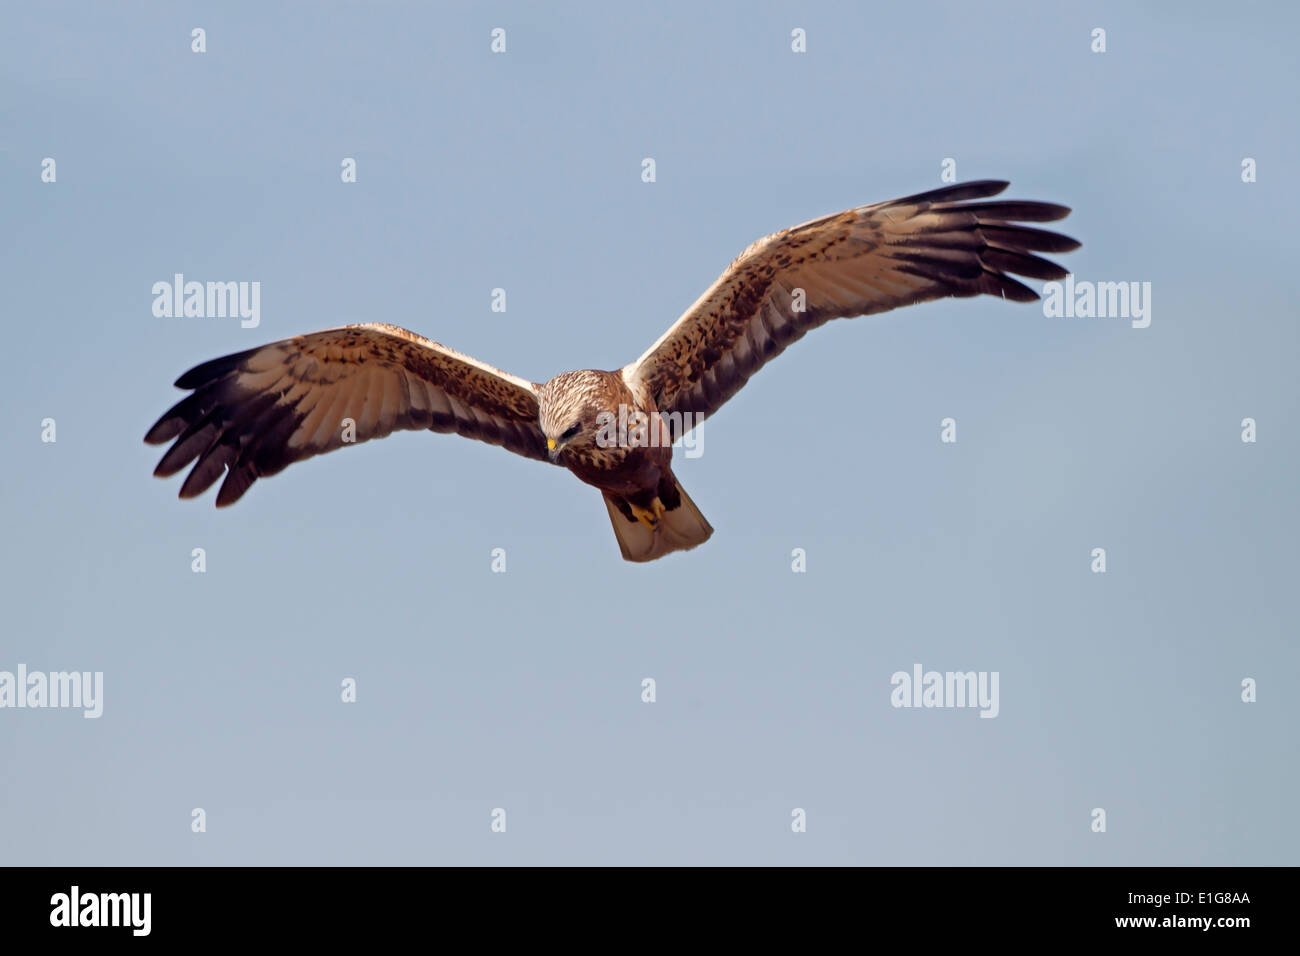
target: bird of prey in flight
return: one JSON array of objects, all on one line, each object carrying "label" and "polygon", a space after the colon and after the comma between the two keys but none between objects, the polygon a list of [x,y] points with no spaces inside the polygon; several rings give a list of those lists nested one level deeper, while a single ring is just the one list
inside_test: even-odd
[{"label": "bird of prey in flight", "polygon": [[1019,302],[1037,301],[1037,294],[1011,276],[1062,279],[1067,270],[1032,253],[1072,251],[1080,244],[1071,238],[1020,223],[1060,220],[1069,208],[1044,202],[989,200],[1009,185],[1001,181],[974,181],[833,214],[768,236],[751,244],[642,356],[617,371],[567,371],[537,385],[395,326],[368,322],[309,333],[203,363],[182,375],[174,384],[191,392],[163,415],[144,437],[149,444],[172,443],[153,473],[164,478],[194,464],[179,491],[181,499],[198,496],[225,474],[215,502],[219,508],[236,502],[259,477],[274,475],[293,462],[402,430],[456,432],[537,460],[561,465],[601,491],[623,558],[640,563],[702,544],[714,531],[671,472],[671,444],[733,396],[755,372],[802,335],[832,319],[873,314],[928,300],[988,294]]}]

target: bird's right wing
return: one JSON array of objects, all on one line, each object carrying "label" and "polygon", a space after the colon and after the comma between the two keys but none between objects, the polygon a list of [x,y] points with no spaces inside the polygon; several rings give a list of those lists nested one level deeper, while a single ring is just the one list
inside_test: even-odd
[{"label": "bird's right wing", "polygon": [[538,423],[538,401],[534,385],[396,326],[369,322],[306,334],[206,362],[185,373],[174,384],[193,391],[161,417],[144,438],[150,445],[175,441],[154,470],[157,477],[169,476],[195,463],[180,490],[180,498],[196,497],[226,473],[215,503],[220,507],[238,500],[257,478],[275,474],[293,462],[401,430],[453,432],[493,444],[533,459],[548,460],[545,440]]}]

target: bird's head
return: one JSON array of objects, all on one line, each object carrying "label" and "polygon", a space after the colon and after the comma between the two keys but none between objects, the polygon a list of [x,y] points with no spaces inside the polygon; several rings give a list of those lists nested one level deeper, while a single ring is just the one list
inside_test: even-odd
[{"label": "bird's head", "polygon": [[549,458],[555,462],[566,449],[582,448],[594,445],[602,427],[601,412],[606,411],[617,410],[617,390],[622,384],[616,373],[585,370],[561,373],[538,388],[539,424],[546,439]]}]

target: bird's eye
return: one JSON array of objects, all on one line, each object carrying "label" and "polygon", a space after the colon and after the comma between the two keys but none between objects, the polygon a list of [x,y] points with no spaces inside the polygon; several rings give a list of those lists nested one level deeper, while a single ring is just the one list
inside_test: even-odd
[{"label": "bird's eye", "polygon": [[580,423],[576,423],[569,427],[561,436],[561,441],[566,441],[574,437],[580,429]]}]

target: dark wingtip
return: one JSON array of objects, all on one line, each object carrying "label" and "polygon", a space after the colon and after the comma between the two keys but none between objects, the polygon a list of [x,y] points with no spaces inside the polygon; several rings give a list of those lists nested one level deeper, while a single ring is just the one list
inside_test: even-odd
[{"label": "dark wingtip", "polygon": [[183,423],[176,419],[169,419],[169,413],[158,420],[147,432],[143,440],[146,444],[155,445],[164,444],[176,435],[182,430]]},{"label": "dark wingtip", "polygon": [[183,373],[174,383],[176,387],[184,389],[196,389],[239,368],[248,357],[260,349],[254,348],[216,358],[200,364]]},{"label": "dark wingtip", "polygon": [[998,244],[1019,250],[1064,253],[1078,249],[1082,243],[1072,238],[1058,233],[1015,224],[990,222],[981,224],[980,230],[990,244]]},{"label": "dark wingtip", "polygon": [[997,180],[977,180],[942,187],[894,200],[892,204],[908,204],[921,202],[942,203],[981,199],[997,195],[1009,187],[1009,181]]},{"label": "dark wingtip", "polygon": [[978,192],[981,197],[996,195],[1006,190],[1010,185],[1010,181],[1005,180],[988,179],[984,180],[977,180],[955,185],[949,188],[956,190],[967,190],[973,192]]},{"label": "dark wingtip", "polygon": [[1057,247],[1047,251],[1064,253],[1074,251],[1080,248],[1082,244],[1079,240],[1074,239],[1073,237],[1057,234],[1059,242]]},{"label": "dark wingtip", "polygon": [[986,272],[985,292],[996,295],[1001,295],[1002,298],[1017,302],[1031,302],[1038,301],[1040,297],[1035,291],[1009,275],[992,272]]},{"label": "dark wingtip", "polygon": [[997,200],[989,202],[980,202],[970,203],[959,207],[961,211],[975,213],[981,222],[994,223],[1053,221],[1065,218],[1071,211],[1069,207],[1047,202],[1020,200]]}]

